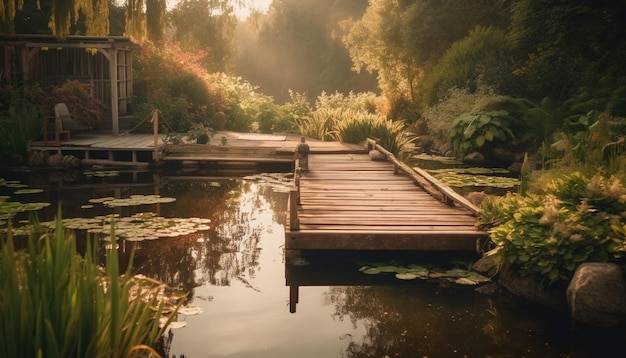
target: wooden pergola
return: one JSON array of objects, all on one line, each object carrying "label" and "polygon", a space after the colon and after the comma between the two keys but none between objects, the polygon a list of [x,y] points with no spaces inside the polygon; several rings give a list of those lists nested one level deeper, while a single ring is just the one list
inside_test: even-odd
[{"label": "wooden pergola", "polygon": [[132,51],[139,47],[127,37],[115,37],[69,36],[65,41],[59,41],[52,36],[42,35],[0,35],[0,53],[2,57],[2,64],[0,68],[0,78],[6,82],[18,78],[43,85],[61,85],[67,80],[76,80],[86,85],[94,98],[100,99],[105,106],[105,117],[110,117],[110,122],[103,121],[103,128],[110,129],[115,134],[119,134],[119,117],[129,113],[129,105],[133,96]]}]

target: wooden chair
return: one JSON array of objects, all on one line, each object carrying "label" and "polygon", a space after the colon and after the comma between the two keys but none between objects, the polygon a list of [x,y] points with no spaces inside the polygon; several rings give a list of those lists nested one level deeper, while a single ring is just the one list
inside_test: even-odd
[{"label": "wooden chair", "polygon": [[70,131],[91,130],[90,126],[84,123],[72,119],[69,109],[65,103],[57,103],[54,108],[54,116],[48,116],[44,117],[43,135],[44,143],[46,144],[53,138],[55,144],[59,144],[61,140],[70,140]]}]

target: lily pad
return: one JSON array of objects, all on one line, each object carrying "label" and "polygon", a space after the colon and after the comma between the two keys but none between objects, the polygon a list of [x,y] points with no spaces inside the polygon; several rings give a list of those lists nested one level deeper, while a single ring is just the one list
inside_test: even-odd
[{"label": "lily pad", "polygon": [[450,269],[452,270],[447,270],[446,273],[449,277],[459,278],[466,277],[469,275],[469,271],[468,270],[460,269]]},{"label": "lily pad", "polygon": [[40,193],[44,191],[43,189],[32,188],[30,189],[20,189],[15,191],[14,194],[29,194]]},{"label": "lily pad", "polygon": [[184,306],[179,309],[178,313],[181,314],[189,316],[190,315],[197,315],[203,313],[203,309],[199,307],[195,306]]},{"label": "lily pad", "polygon": [[476,285],[478,282],[472,280],[468,278],[463,277],[455,280],[454,281],[455,283],[465,285]]},{"label": "lily pad", "polygon": [[398,273],[394,276],[397,278],[403,280],[413,280],[418,278],[421,277],[417,275],[409,272],[405,272],[407,273]]},{"label": "lily pad", "polygon": [[363,273],[368,274],[378,274],[382,272],[377,268],[373,267],[370,267],[362,271]]}]

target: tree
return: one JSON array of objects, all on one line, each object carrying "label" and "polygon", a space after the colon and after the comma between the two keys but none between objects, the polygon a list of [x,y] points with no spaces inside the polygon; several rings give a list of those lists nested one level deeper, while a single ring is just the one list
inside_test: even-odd
[{"label": "tree", "polygon": [[385,95],[393,102],[416,102],[420,99],[419,84],[423,77],[439,60],[451,44],[463,38],[477,25],[503,27],[507,24],[506,9],[507,0],[483,0],[469,1],[447,0],[371,0],[365,13],[361,19],[344,23],[346,31],[343,41],[350,53],[356,71],[365,70],[378,73],[379,86]]},{"label": "tree", "polygon": [[241,38],[245,41],[238,65],[238,71],[260,85],[263,90],[280,100],[289,101],[289,90],[307,94],[312,101],[322,91],[332,92],[340,91],[346,94],[351,91],[369,91],[375,89],[375,82],[371,75],[357,74],[350,70],[351,64],[349,55],[340,40],[342,30],[337,23],[348,18],[361,16],[367,4],[361,0],[274,0],[266,16],[256,15],[254,19],[255,23],[248,27],[240,26]]},{"label": "tree", "polygon": [[[77,31],[72,32],[72,27],[84,18],[84,34],[91,36],[109,36],[109,6],[114,0],[0,0],[0,33],[7,34],[14,34],[16,29],[16,17],[23,9],[29,12],[24,14],[22,19],[31,16],[31,12],[46,10],[45,15],[49,10],[48,26],[54,36],[60,40]],[[136,40],[141,41],[147,37],[152,38],[159,38],[164,28],[165,0],[126,0],[125,4],[126,12],[126,35],[132,37]],[[33,27],[26,26],[22,29],[28,29]]]},{"label": "tree", "polygon": [[204,51],[203,62],[205,67],[214,71],[228,71],[235,54],[237,18],[235,17],[233,4],[229,1],[221,0],[181,0],[171,12],[170,18],[175,30],[173,39],[181,44],[181,48],[187,51]]},{"label": "tree", "polygon": [[538,99],[548,97],[557,101],[565,99],[573,95],[580,86],[595,85],[600,77],[609,70],[618,77],[625,74],[623,63],[626,53],[626,29],[622,23],[626,15],[626,2],[619,0],[520,0],[513,3],[511,29],[509,35],[519,51],[518,56],[523,62],[516,71],[519,79],[525,83],[526,87],[524,95],[529,98]]}]

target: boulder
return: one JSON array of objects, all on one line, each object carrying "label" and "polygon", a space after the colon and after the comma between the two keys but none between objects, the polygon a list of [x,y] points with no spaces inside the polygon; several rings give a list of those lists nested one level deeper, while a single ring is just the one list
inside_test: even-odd
[{"label": "boulder", "polygon": [[546,287],[542,288],[535,282],[526,277],[522,277],[505,264],[499,272],[497,282],[510,293],[554,310],[561,311],[567,310],[567,304],[563,287]]},{"label": "boulder", "polygon": [[626,287],[623,270],[619,265],[611,263],[584,263],[577,268],[566,292],[567,301],[570,308],[571,317],[574,322],[595,326],[612,327],[623,325],[626,321]]},{"label": "boulder", "polygon": [[55,153],[57,154],[53,154],[48,157],[47,162],[48,166],[55,167],[59,167],[63,165],[63,155],[60,153]]},{"label": "boulder", "polygon": [[387,158],[384,154],[379,151],[375,149],[373,149],[369,151],[369,155],[372,160],[375,161],[383,161],[387,160]]},{"label": "boulder", "polygon": [[473,152],[468,154],[463,158],[463,162],[466,164],[471,165],[484,165],[485,161],[485,158],[481,153],[477,152]]},{"label": "boulder", "polygon": [[72,155],[66,155],[64,156],[63,157],[62,164],[64,168],[79,168],[81,165],[81,160],[76,157]]},{"label": "boulder", "polygon": [[507,166],[511,164],[511,163],[515,161],[515,153],[508,149],[499,147],[497,147],[492,150],[491,155],[494,162],[499,164],[503,164],[503,166]]},{"label": "boulder", "polygon": [[28,155],[27,164],[28,166],[33,167],[43,166],[46,164],[47,160],[47,152],[45,151],[31,151]]}]

